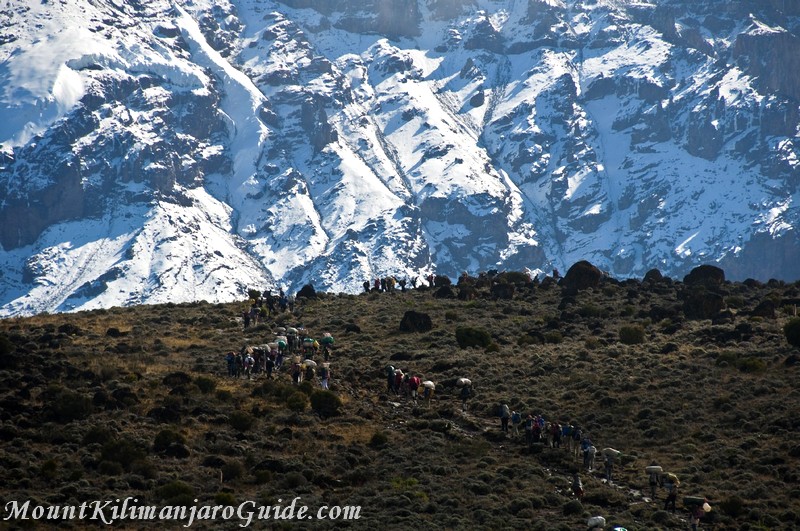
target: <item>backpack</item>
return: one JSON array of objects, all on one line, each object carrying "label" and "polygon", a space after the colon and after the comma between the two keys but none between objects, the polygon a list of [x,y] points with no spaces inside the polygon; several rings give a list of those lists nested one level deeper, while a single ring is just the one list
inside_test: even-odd
[{"label": "backpack", "polygon": [[511,417],[512,422],[513,424],[517,424],[521,422],[521,414],[517,412],[514,412]]}]

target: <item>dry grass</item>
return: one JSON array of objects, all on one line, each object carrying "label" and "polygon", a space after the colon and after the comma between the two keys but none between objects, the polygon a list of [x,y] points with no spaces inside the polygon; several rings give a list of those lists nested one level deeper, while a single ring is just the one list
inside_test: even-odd
[{"label": "dry grass", "polygon": [[[262,326],[244,331],[234,322],[243,306],[200,303],[143,307],[0,321],[0,331],[14,348],[4,359],[0,376],[2,463],[0,501],[25,498],[60,503],[133,496],[152,500],[158,488],[178,477],[191,486],[202,504],[211,504],[221,488],[238,500],[302,496],[304,503],[362,505],[362,518],[351,528],[396,527],[577,529],[595,513],[629,529],[684,529],[686,513],[666,514],[640,494],[647,488],[643,467],[654,461],[681,477],[684,494],[707,496],[715,507],[708,524],[727,529],[792,529],[800,526],[798,446],[793,440],[800,424],[796,366],[786,363],[796,352],[787,345],[780,327],[792,316],[780,312],[775,319],[750,317],[745,313],[765,298],[796,298],[797,286],[722,286],[737,304],[728,321],[688,321],[679,312],[665,319],[651,309],[680,307],[680,282],[651,290],[641,283],[609,284],[572,294],[557,288],[519,288],[513,300],[493,300],[485,295],[469,302],[434,298],[432,291],[418,290],[393,294],[327,295],[299,304],[294,315],[284,314]],[[317,338],[327,331],[336,336],[332,388],[343,400],[343,415],[322,420],[310,409],[298,414],[288,410],[285,395],[258,393],[263,380],[233,380],[225,376],[224,352],[268,341],[276,324],[303,324]],[[613,446],[626,454],[615,472],[616,486],[603,485],[599,472],[583,474],[587,495],[580,507],[570,504],[569,475],[579,464],[559,448],[530,453],[520,441],[501,437],[496,412],[503,401],[515,409],[582,425],[599,447]],[[383,369],[387,362],[438,382],[431,408],[387,393]],[[143,463],[128,470],[101,463],[101,445],[81,443],[93,426],[104,426],[115,440],[131,440],[148,454]],[[91,414],[65,423],[51,416],[48,398],[60,388],[92,400]],[[154,437],[165,428],[183,435],[188,458],[153,454]],[[459,325],[487,331],[493,340],[489,348],[458,348],[454,332]],[[424,333],[399,333],[398,325],[407,310],[429,313],[435,327]],[[473,379],[476,395],[462,415],[454,381],[464,375]],[[619,331],[629,325],[643,330],[643,343],[622,344]],[[44,476],[28,462],[37,453],[59,463]],[[212,378],[216,389],[206,395],[192,382],[199,377]],[[165,376],[185,372],[188,384],[165,384]],[[242,432],[233,426],[236,415],[253,420]],[[277,379],[291,391],[285,371]],[[356,324],[362,332],[344,332]]]}]

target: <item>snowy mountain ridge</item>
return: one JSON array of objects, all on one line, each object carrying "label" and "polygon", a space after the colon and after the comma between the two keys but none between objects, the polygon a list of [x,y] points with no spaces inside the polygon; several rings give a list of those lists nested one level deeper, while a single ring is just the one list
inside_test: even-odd
[{"label": "snowy mountain ridge", "polygon": [[240,299],[248,288],[295,290],[309,282],[321,290],[357,292],[364,280],[391,274],[405,278],[435,271],[452,277],[495,268],[548,272],[585,258],[617,277],[641,276],[652,267],[679,277],[700,263],[719,263],[732,278],[800,278],[796,196],[800,172],[800,8],[777,0],[737,2],[723,7],[714,1],[506,0],[290,0],[81,1],[16,2],[1,8],[0,64],[0,316],[201,299],[220,301]]}]

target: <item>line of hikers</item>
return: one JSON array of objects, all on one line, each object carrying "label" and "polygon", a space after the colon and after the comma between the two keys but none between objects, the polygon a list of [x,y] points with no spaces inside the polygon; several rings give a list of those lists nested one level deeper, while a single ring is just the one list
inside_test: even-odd
[{"label": "line of hikers", "polygon": [[[276,337],[274,341],[258,346],[244,345],[240,351],[228,351],[225,357],[228,376],[236,378],[243,378],[251,379],[262,374],[268,379],[272,379],[274,372],[281,371],[289,358],[289,373],[294,384],[298,385],[303,381],[314,381],[319,374],[322,389],[329,389],[331,375],[330,360],[335,342],[330,333],[325,333],[320,341],[306,335],[303,327],[278,327],[275,333]],[[318,364],[315,358],[321,357],[325,360]]]},{"label": "line of hikers", "polygon": [[287,311],[294,312],[295,299],[294,295],[286,295],[281,288],[278,294],[274,295],[269,291],[261,292],[254,290],[249,291],[250,299],[250,306],[244,310],[241,315],[245,329],[251,326],[257,326],[260,322],[264,322],[274,314],[282,313]]},{"label": "line of hikers", "polygon": [[[510,409],[507,404],[502,404],[500,410],[501,430],[508,435],[510,422],[512,436],[520,437],[519,427],[523,425],[525,441],[529,448],[538,443],[551,448],[564,448],[571,453],[576,461],[582,459],[582,468],[589,473],[593,472],[598,451],[588,434],[584,433],[582,429],[574,423],[549,422],[541,415],[528,414],[524,420],[521,413]],[[661,467],[654,464],[646,467],[651,497],[655,501],[659,487],[667,491],[663,510],[675,513],[680,481],[675,473],[665,473]],[[706,498],[687,496],[682,500],[690,515],[690,523],[695,531],[700,520],[711,509]],[[615,463],[621,458],[621,452],[612,448],[605,448],[599,452],[603,459],[604,477],[609,484],[613,483]],[[583,485],[579,472],[573,472],[572,491],[576,498],[581,499],[584,493]]]}]

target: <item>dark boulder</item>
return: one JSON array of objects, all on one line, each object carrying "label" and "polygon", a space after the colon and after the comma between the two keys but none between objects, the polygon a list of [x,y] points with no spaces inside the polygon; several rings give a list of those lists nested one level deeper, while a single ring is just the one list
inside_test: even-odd
[{"label": "dark boulder", "polygon": [[349,323],[347,324],[346,324],[344,329],[345,333],[361,333],[361,327],[354,323]]},{"label": "dark boulder", "polygon": [[438,289],[434,292],[433,297],[441,299],[448,299],[457,298],[455,293],[450,285],[443,285]]},{"label": "dark boulder", "polygon": [[464,301],[470,301],[476,299],[478,294],[477,290],[473,287],[469,285],[462,285],[459,282],[458,291],[458,299]]},{"label": "dark boulder", "polygon": [[509,300],[513,299],[515,291],[515,286],[512,284],[494,284],[491,288],[491,294],[494,299],[502,299]]},{"label": "dark boulder", "polygon": [[713,319],[720,313],[724,305],[724,301],[721,295],[700,289],[689,293],[685,296],[683,308],[684,313],[687,319]]},{"label": "dark boulder", "polygon": [[564,287],[580,290],[591,288],[596,288],[599,284],[604,275],[601,270],[587,261],[579,261],[572,265],[569,269],[561,282]]},{"label": "dark boulder", "polygon": [[725,275],[723,270],[718,267],[710,265],[700,265],[691,270],[689,274],[685,276],[683,282],[688,285],[699,285],[707,287],[716,287],[721,285],[725,280]]},{"label": "dark boulder", "polygon": [[411,310],[405,312],[400,324],[399,328],[401,332],[426,332],[432,329],[432,321],[429,315]]},{"label": "dark boulder", "polygon": [[164,452],[166,456],[171,457],[183,459],[190,457],[191,453],[189,449],[186,445],[176,442],[174,442],[168,446]]},{"label": "dark boulder", "polygon": [[752,316],[756,316],[766,318],[774,319],[776,315],[776,303],[773,301],[768,299],[759,303],[750,313]]},{"label": "dark boulder", "polygon": [[300,290],[297,294],[297,298],[302,298],[315,299],[317,296],[315,289],[311,284],[305,284]]},{"label": "dark boulder", "polygon": [[655,283],[662,281],[664,277],[659,270],[654,268],[649,270],[644,276],[643,280]]}]

